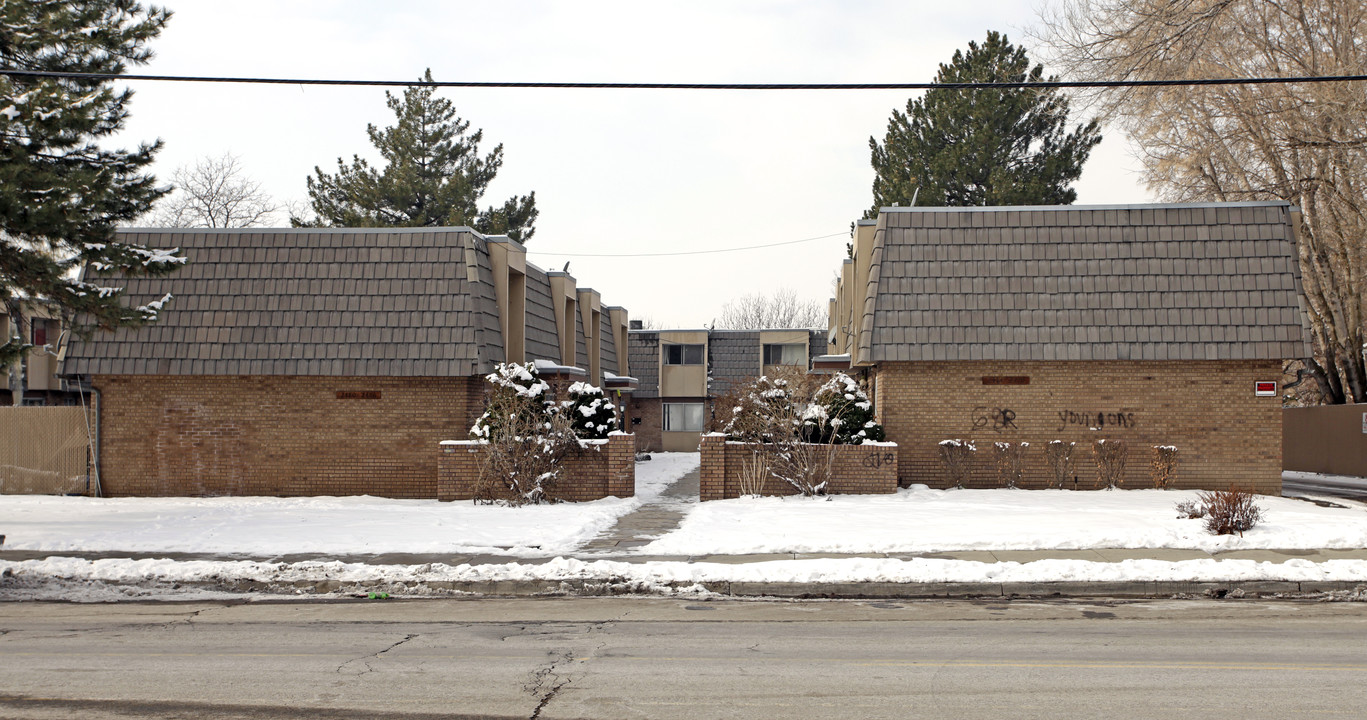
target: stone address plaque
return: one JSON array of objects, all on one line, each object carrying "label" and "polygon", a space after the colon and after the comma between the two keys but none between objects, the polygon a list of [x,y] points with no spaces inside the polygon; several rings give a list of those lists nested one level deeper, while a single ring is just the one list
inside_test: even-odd
[{"label": "stone address plaque", "polygon": [[1030,377],[1026,376],[984,376],[980,379],[983,385],[1030,385]]},{"label": "stone address plaque", "polygon": [[376,400],[381,399],[381,391],[369,390],[367,391],[336,391],[336,399],[351,400]]}]

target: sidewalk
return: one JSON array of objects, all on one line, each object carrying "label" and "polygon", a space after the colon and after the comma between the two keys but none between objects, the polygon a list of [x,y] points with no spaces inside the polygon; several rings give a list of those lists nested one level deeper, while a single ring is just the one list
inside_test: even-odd
[{"label": "sidewalk", "polygon": [[[0,563],[41,563],[56,556],[85,562],[87,576],[105,584],[171,582],[237,592],[354,594],[377,588],[412,594],[553,595],[557,594],[706,593],[735,597],[832,598],[1285,596],[1360,592],[1367,576],[1344,579],[1307,578],[1307,567],[1357,562],[1367,569],[1367,549],[1251,549],[1210,552],[1192,549],[981,550],[919,553],[778,553],[710,555],[641,555],[637,549],[676,529],[697,501],[698,477],[694,470],[660,493],[658,498],[619,518],[614,526],[572,553],[533,558],[488,554],[427,553],[243,555],[161,552],[148,553],[8,550],[0,545]],[[973,581],[822,580],[840,566],[897,566],[902,563],[962,568],[994,568]],[[1175,579],[1105,580],[1137,565],[1167,568],[1194,561],[1212,569],[1257,563],[1263,570],[1257,579],[1221,579],[1218,572]],[[1029,567],[1038,562],[1055,569],[1059,580],[1010,580],[1012,570]],[[180,569],[207,564],[197,576]],[[1266,565],[1285,566],[1285,574]]]}]

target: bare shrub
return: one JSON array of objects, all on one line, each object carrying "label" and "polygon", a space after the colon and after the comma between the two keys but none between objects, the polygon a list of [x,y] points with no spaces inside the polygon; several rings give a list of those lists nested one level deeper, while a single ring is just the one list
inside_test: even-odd
[{"label": "bare shrub", "polygon": [[792,436],[774,440],[771,447],[769,459],[769,475],[787,483],[806,496],[824,495],[828,492],[833,466],[836,445],[829,443],[806,443],[796,431]]},{"label": "bare shrub", "polygon": [[1231,490],[1202,492],[1198,495],[1205,509],[1205,529],[1212,534],[1219,535],[1241,534],[1257,525],[1263,518],[1263,509],[1256,503],[1254,494],[1232,486]]},{"label": "bare shrub", "polygon": [[492,386],[484,413],[471,429],[471,437],[484,443],[484,462],[474,488],[474,501],[483,504],[506,504],[514,506],[558,502],[555,485],[560,478],[564,457],[581,449],[568,413],[562,413],[550,397],[550,386],[537,376],[534,365],[501,364],[486,379]]},{"label": "bare shrub", "polygon": [[761,443],[751,443],[749,447],[751,454],[742,463],[739,481],[739,493],[741,497],[763,495],[770,472],[764,447]]},{"label": "bare shrub", "polygon": [[1152,476],[1154,487],[1160,489],[1169,489],[1175,477],[1178,460],[1178,451],[1176,446],[1166,445],[1160,445],[1153,448],[1155,452],[1152,462]]},{"label": "bare shrub", "polygon": [[[819,389],[812,379],[793,373],[772,378],[761,377],[741,387],[726,399],[731,409],[722,431],[731,439],[751,444],[754,465],[746,469],[745,474],[755,476],[764,468],[763,477],[783,481],[805,496],[822,495],[828,491],[834,462],[837,433],[832,431],[830,412],[812,401]],[[763,483],[750,482],[757,492],[763,491]],[[719,405],[718,415],[727,415],[728,411]]]},{"label": "bare shrub", "polygon": [[1024,459],[1029,446],[1028,442],[1015,443],[1007,442],[994,442],[993,457],[999,480],[1002,486],[1009,488],[1018,488],[1022,480]]},{"label": "bare shrub", "polygon": [[953,487],[958,488],[964,488],[971,474],[972,458],[977,449],[972,442],[958,439],[951,439],[939,442],[940,458],[948,474]]},{"label": "bare shrub", "polygon": [[1053,440],[1046,444],[1044,451],[1047,463],[1050,469],[1053,479],[1053,486],[1064,489],[1067,479],[1075,474],[1075,463],[1073,452],[1076,446],[1076,442],[1067,442],[1059,440]]},{"label": "bare shrub", "polygon": [[1190,500],[1178,502],[1175,508],[1178,513],[1179,519],[1199,519],[1205,517],[1206,513],[1206,508],[1204,504],[1198,501]]},{"label": "bare shrub", "polygon": [[1128,448],[1123,440],[1097,439],[1093,446],[1093,454],[1098,473],[1097,487],[1116,488],[1123,484],[1125,467],[1128,453]]}]

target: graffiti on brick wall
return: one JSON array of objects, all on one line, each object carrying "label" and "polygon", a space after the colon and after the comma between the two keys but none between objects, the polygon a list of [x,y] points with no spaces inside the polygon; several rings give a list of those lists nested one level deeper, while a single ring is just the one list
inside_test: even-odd
[{"label": "graffiti on brick wall", "polygon": [[992,408],[985,406],[978,406],[973,409],[972,426],[973,430],[990,429],[997,432],[1019,429],[1016,423],[1017,415],[1015,411],[1007,408]]},{"label": "graffiti on brick wall", "polygon": [[1080,412],[1063,410],[1057,412],[1060,423],[1057,430],[1061,431],[1070,426],[1077,426],[1092,429],[1121,428],[1131,428],[1136,427],[1135,413],[1115,412]]},{"label": "graffiti on brick wall", "polygon": [[896,463],[896,456],[890,452],[878,453],[866,455],[861,462],[864,467],[873,469],[877,469],[881,468],[885,465],[892,465]]}]

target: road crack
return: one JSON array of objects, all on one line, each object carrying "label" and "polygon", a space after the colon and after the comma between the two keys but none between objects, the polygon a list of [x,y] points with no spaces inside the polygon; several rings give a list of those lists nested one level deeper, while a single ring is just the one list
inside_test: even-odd
[{"label": "road crack", "polygon": [[361,675],[375,671],[370,661],[379,659],[379,657],[416,638],[420,635],[415,633],[406,635],[403,639],[397,641],[385,648],[376,652],[357,658],[347,661],[338,666],[335,672],[339,674],[343,673],[344,668],[355,663],[360,663],[364,664],[365,669],[354,674]]},{"label": "road crack", "polygon": [[561,676],[558,671],[562,665],[573,662],[575,655],[569,651],[557,651],[549,654],[552,659],[547,665],[533,672],[528,683],[524,684],[523,690],[539,700],[530,717],[530,720],[537,720],[544,709],[560,690],[570,682],[571,678]]},{"label": "road crack", "polygon": [[[546,665],[532,672],[527,683],[523,684],[523,690],[537,699],[537,704],[528,720],[538,720],[544,710],[560,691],[575,679],[569,672],[569,666],[579,659],[569,650],[555,650],[548,653],[550,660]],[[609,620],[590,623],[581,635],[588,636],[604,631],[613,624],[619,622],[632,612],[628,610],[620,616]],[[590,654],[580,662],[598,656],[607,644],[605,638],[590,650]]]}]

